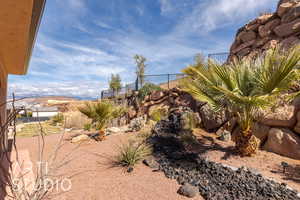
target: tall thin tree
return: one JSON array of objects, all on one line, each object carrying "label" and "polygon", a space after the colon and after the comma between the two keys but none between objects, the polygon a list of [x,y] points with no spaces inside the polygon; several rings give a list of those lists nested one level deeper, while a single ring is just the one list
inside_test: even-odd
[{"label": "tall thin tree", "polygon": [[135,55],[134,58],[137,66],[136,71],[137,76],[139,81],[140,86],[142,87],[144,85],[145,79],[144,81],[145,77],[145,71],[146,65],[145,63],[147,59],[141,55]]},{"label": "tall thin tree", "polygon": [[114,95],[117,94],[118,94],[122,87],[120,75],[118,74],[114,75],[113,73],[111,76],[111,79],[109,81],[109,86],[111,90],[113,90]]}]

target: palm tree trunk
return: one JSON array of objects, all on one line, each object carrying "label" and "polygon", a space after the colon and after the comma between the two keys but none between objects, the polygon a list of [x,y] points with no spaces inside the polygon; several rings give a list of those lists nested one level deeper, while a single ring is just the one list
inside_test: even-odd
[{"label": "palm tree trunk", "polygon": [[257,151],[259,147],[260,143],[260,141],[257,137],[252,134],[252,129],[245,131],[241,131],[240,130],[239,135],[236,141],[236,147],[238,152],[243,156],[250,156],[254,155]]}]

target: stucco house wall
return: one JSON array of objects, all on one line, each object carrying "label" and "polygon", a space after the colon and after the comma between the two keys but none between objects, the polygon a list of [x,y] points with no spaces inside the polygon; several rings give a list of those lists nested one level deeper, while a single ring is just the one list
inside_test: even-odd
[{"label": "stucco house wall", "polygon": [[46,112],[34,112],[36,111],[32,112],[32,117],[52,117],[58,114],[59,113],[54,111]]},{"label": "stucco house wall", "polygon": [[[5,69],[1,63],[1,60],[0,63],[0,97],[0,120],[1,128],[4,124],[5,126],[6,118],[6,107],[7,89],[7,76],[8,76],[5,70]],[[2,138],[7,138],[7,134],[8,133],[4,132],[4,137]],[[3,141],[7,141],[6,139]]]}]

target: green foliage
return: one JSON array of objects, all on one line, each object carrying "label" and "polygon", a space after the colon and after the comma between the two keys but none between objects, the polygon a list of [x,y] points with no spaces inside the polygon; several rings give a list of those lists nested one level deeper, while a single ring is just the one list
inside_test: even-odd
[{"label": "green foliage", "polygon": [[114,110],[112,114],[113,119],[114,118],[118,118],[123,116],[128,112],[128,108],[123,106],[112,105],[114,106]]},{"label": "green foliage", "polygon": [[180,135],[180,138],[179,138],[182,143],[182,144],[187,146],[188,145],[194,145],[199,144],[198,140],[197,140],[196,136],[195,136],[191,133],[187,133]]},{"label": "green foliage", "polygon": [[180,123],[184,123],[181,125],[184,127],[181,127],[185,130],[192,130],[197,127],[197,122],[196,118],[195,113],[190,112],[186,112],[182,114],[182,122]]},{"label": "green foliage", "polygon": [[194,58],[194,62],[195,64],[194,63],[195,66],[205,64],[206,63],[205,58],[205,56],[201,53],[197,53],[199,54],[196,54]]},{"label": "green foliage", "polygon": [[33,115],[34,114],[30,111],[28,112],[27,113],[27,117],[32,117]]},{"label": "green foliage", "polygon": [[135,167],[133,166],[144,159],[144,158],[152,153],[152,147],[145,143],[146,142],[129,141],[129,142],[119,147],[119,154],[116,158],[116,163],[124,167]]},{"label": "green foliage", "polygon": [[57,125],[55,124],[62,123],[63,123],[64,119],[64,115],[62,113],[58,113],[58,114],[52,117],[51,120],[52,124]]},{"label": "green foliage", "polygon": [[154,84],[150,83],[146,83],[141,89],[139,89],[138,93],[138,97],[140,100],[144,100],[145,97],[155,91],[161,91],[162,89],[158,86]]},{"label": "green foliage", "polygon": [[158,108],[154,110],[150,113],[150,117],[153,121],[157,122],[162,120],[163,119],[167,117],[167,113],[166,109],[162,108]]},{"label": "green foliage", "polygon": [[139,83],[142,87],[144,84],[144,78],[146,65],[145,63],[147,59],[141,55],[135,55],[134,58],[137,66],[136,73],[139,80]]},{"label": "green foliage", "polygon": [[90,131],[92,127],[92,124],[90,123],[86,123],[88,124],[84,124],[84,130],[86,131]]},{"label": "green foliage", "polygon": [[118,93],[121,89],[122,88],[121,79],[119,75],[119,74],[114,75],[113,73],[111,76],[110,82],[109,80],[109,85],[110,89],[111,89],[115,92],[113,93],[117,92]]},{"label": "green foliage", "polygon": [[288,51],[282,51],[278,49],[272,49],[268,51],[264,57],[257,58],[256,60],[249,60],[245,59],[240,61],[236,61],[231,64],[222,66],[212,61],[208,61],[208,63],[188,67],[182,71],[189,77],[182,81],[182,85],[185,91],[189,92],[193,97],[201,101],[206,101],[217,111],[227,109],[237,117],[240,126],[243,132],[247,132],[251,127],[257,113],[262,109],[272,106],[281,92],[287,90],[299,76],[299,71],[295,68],[300,59],[300,53],[299,46]]},{"label": "green foliage", "polygon": [[106,126],[109,121],[115,118],[119,117],[120,114],[124,112],[120,111],[124,109],[123,108],[118,106],[113,105],[111,102],[107,101],[100,101],[95,103],[89,102],[87,102],[84,107],[79,107],[78,110],[89,118],[92,119],[92,123],[96,125],[96,129],[101,130],[103,130]]}]

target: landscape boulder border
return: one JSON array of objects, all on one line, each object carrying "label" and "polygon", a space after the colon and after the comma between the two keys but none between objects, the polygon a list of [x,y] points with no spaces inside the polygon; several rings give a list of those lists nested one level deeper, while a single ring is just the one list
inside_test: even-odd
[{"label": "landscape boulder border", "polygon": [[164,173],[167,178],[176,179],[179,184],[184,186],[188,184],[198,188],[201,195],[208,200],[279,200],[300,200],[300,196],[297,191],[293,190],[283,183],[281,184],[269,179],[265,178],[260,174],[254,170],[248,169],[244,167],[236,168],[209,161],[194,153],[187,152],[182,144],[180,140],[167,134],[163,136],[154,136],[148,140],[153,144],[154,156],[159,164],[159,169]]},{"label": "landscape boulder border", "polygon": [[[131,129],[138,131],[150,116],[151,110],[162,108],[169,114],[176,110],[180,113],[187,111],[193,114],[197,119],[197,124],[196,128],[201,128],[208,132],[215,133],[220,140],[227,141],[231,140],[234,141],[239,131],[239,127],[236,118],[225,112],[220,112],[216,113],[207,103],[195,100],[192,96],[178,88],[174,88],[169,90],[156,91],[145,97],[138,110],[129,104],[130,109],[129,113],[134,113],[137,115],[129,121]],[[292,103],[280,101],[277,108],[262,112],[262,118],[254,124],[253,131],[254,136],[260,140],[261,148],[274,153],[294,159],[300,159],[300,97],[296,97]],[[283,129],[282,134],[276,134],[276,143],[272,142],[272,146],[269,145],[272,138],[268,136],[272,128]],[[160,126],[169,126],[170,124],[166,121],[162,121],[157,124]],[[174,130],[181,123],[173,123],[170,123]],[[173,118],[173,122],[179,119],[174,112]],[[128,102],[136,102],[132,100],[128,101]],[[282,94],[284,96],[290,94]],[[285,142],[280,139],[285,139]],[[281,135],[285,137],[278,137]]]}]

